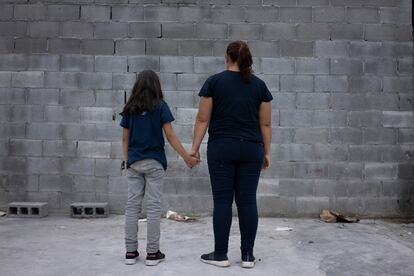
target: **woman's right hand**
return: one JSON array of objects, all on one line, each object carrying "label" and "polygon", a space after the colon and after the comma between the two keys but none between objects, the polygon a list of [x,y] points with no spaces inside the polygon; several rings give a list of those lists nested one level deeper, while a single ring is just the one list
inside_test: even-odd
[{"label": "woman's right hand", "polygon": [[200,159],[200,155],[199,151],[197,151],[193,149],[190,151],[189,150],[189,155],[194,157],[201,161]]},{"label": "woman's right hand", "polygon": [[184,159],[185,162],[189,168],[191,168],[197,165],[201,162],[198,158],[192,155],[188,154],[187,155]]},{"label": "woman's right hand", "polygon": [[262,168],[262,170],[266,170],[270,167],[271,161],[270,154],[265,154],[264,156],[264,160]]}]

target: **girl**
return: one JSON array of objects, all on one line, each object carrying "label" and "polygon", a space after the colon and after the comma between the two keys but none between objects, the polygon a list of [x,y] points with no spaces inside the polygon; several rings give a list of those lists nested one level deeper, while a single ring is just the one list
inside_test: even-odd
[{"label": "girl", "polygon": [[123,128],[123,135],[122,142],[124,159],[126,160],[128,185],[128,199],[125,214],[125,222],[126,264],[135,264],[139,254],[137,250],[138,246],[137,236],[138,228],[138,216],[141,211],[142,199],[147,196],[146,206],[147,212],[147,250],[146,265],[156,265],[165,259],[165,255],[159,250],[161,205],[163,179],[167,165],[164,149],[163,129],[168,141],[190,168],[199,163],[198,159],[188,154],[175,134],[171,124],[174,118],[166,102],[163,101],[163,96],[159,79],[155,72],[147,70],[140,73],[133,87],[131,95],[122,112],[122,119],[120,124]]}]

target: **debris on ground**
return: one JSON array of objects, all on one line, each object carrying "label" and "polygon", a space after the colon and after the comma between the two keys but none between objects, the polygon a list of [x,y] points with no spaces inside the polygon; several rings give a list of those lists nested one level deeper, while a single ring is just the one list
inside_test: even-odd
[{"label": "debris on ground", "polygon": [[346,228],[345,224],[342,224],[338,225],[338,228],[342,229]]},{"label": "debris on ground", "polygon": [[406,224],[402,225],[402,227],[407,228],[414,228],[414,223],[409,223],[411,224]]},{"label": "debris on ground", "polygon": [[147,219],[145,218],[141,219],[139,219],[138,222],[147,222]]},{"label": "debris on ground", "polygon": [[0,211],[0,217],[6,216],[6,213],[2,211]]},{"label": "debris on ground", "polygon": [[355,223],[360,221],[360,219],[352,217],[342,215],[336,212],[329,210],[322,210],[320,215],[320,219],[323,221],[327,223],[334,223],[338,222],[349,223]]},{"label": "debris on ground", "polygon": [[274,230],[279,231],[292,231],[293,229],[294,228],[286,227],[276,227],[276,229]]},{"label": "debris on ground", "polygon": [[195,221],[196,219],[196,218],[183,215],[181,215],[176,212],[169,210],[168,210],[166,214],[166,218],[168,219],[177,221],[182,222],[188,222]]}]

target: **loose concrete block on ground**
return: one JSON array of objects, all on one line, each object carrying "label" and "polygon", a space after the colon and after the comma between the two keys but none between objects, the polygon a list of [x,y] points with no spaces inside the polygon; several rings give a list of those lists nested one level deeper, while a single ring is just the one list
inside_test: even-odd
[{"label": "loose concrete block on ground", "polygon": [[48,203],[44,202],[12,202],[8,204],[7,215],[8,217],[29,218],[41,218],[47,216],[49,212]]}]

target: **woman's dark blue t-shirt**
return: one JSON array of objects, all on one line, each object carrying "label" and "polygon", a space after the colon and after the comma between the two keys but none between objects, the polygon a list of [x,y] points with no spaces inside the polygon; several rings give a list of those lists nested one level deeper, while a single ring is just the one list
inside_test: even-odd
[{"label": "woman's dark blue t-shirt", "polygon": [[211,118],[209,126],[209,141],[217,138],[226,137],[238,138],[256,142],[263,142],[259,121],[259,109],[262,102],[270,102],[273,98],[264,81],[253,75],[249,82],[244,81],[240,72],[226,70],[208,78],[199,92],[199,96],[208,97],[213,97],[213,106]]},{"label": "woman's dark blue t-shirt", "polygon": [[167,166],[167,162],[164,149],[165,144],[162,130],[162,126],[166,123],[174,121],[174,118],[166,102],[161,101],[160,105],[154,110],[150,112],[145,112],[141,114],[123,115],[120,125],[124,128],[129,129],[128,154],[127,167],[129,168],[134,162],[146,159],[154,159],[160,162],[166,170]]}]

